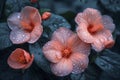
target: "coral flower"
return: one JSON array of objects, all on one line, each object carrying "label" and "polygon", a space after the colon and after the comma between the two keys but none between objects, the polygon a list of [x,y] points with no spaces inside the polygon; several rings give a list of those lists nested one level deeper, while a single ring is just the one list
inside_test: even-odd
[{"label": "coral flower", "polygon": [[18,48],[16,50],[12,52],[7,61],[8,64],[11,68],[16,69],[26,69],[30,67],[33,61],[34,57],[32,54],[32,57],[29,53],[22,49]]},{"label": "coral flower", "polygon": [[78,13],[75,19],[75,20],[78,25],[77,29],[76,30],[78,35],[81,40],[87,43],[91,43],[91,44],[93,48],[94,49],[99,52],[100,51],[104,49],[105,48],[109,48],[113,46],[114,45],[114,41],[111,33],[114,31],[115,25],[114,26],[112,18],[106,15],[101,16],[100,12],[98,10],[90,8],[88,8],[84,10],[83,13]]},{"label": "coral flower", "polygon": [[33,7],[27,6],[25,7],[24,7],[20,13],[14,13],[11,15],[10,16],[7,21],[8,21],[8,25],[11,30],[12,30],[10,34],[10,40],[15,44],[19,44],[27,42],[29,43],[33,43],[37,41],[40,37],[43,31],[43,29],[41,24],[42,20],[41,22],[41,17],[37,9]]},{"label": "coral flower", "polygon": [[42,19],[45,20],[51,17],[51,13],[49,12],[44,12],[42,15]]},{"label": "coral flower", "polygon": [[90,53],[90,45],[85,43],[80,40],[76,33],[74,33],[68,29],[63,27],[62,27],[58,29],[53,33],[51,41],[47,42],[43,47],[43,51],[44,55],[51,63],[51,70],[55,75],[60,76],[65,76],[71,73],[71,72],[75,74],[83,72],[86,67],[87,67],[88,63],[88,56]]}]

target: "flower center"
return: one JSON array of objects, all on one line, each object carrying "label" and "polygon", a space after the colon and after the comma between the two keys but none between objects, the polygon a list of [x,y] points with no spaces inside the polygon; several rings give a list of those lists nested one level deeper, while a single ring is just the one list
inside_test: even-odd
[{"label": "flower center", "polygon": [[17,61],[23,64],[26,64],[27,62],[25,58],[26,57],[22,55],[18,55],[20,56],[17,58]]},{"label": "flower center", "polygon": [[100,24],[97,25],[89,24],[88,28],[87,28],[90,34],[94,34],[99,31],[103,29],[103,26]]},{"label": "flower center", "polygon": [[69,57],[71,53],[71,49],[69,48],[65,48],[62,52],[62,57],[68,58]]},{"label": "flower center", "polygon": [[22,27],[25,31],[30,32],[32,31],[35,25],[34,24],[32,21],[28,24],[28,23],[21,21],[21,23]]}]

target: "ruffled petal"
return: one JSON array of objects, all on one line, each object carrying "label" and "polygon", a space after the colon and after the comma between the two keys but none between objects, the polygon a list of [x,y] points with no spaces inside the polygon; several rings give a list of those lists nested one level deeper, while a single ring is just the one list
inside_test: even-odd
[{"label": "ruffled petal", "polygon": [[[35,18],[37,19],[38,18],[40,17],[40,22],[38,23],[41,23],[41,18],[38,13],[38,10],[36,8],[29,6],[27,6],[23,8],[21,12],[21,19],[24,23],[25,22],[29,24],[31,20],[35,20]],[[36,16],[37,13],[38,17],[37,18],[34,16]]]},{"label": "ruffled petal", "polygon": [[63,58],[60,62],[55,64],[51,64],[51,69],[53,73],[57,76],[65,76],[71,73],[73,68],[71,60],[67,59],[65,59]]},{"label": "ruffled petal", "polygon": [[[23,69],[25,69],[29,68],[32,64],[34,59],[34,55],[31,55],[31,56],[28,63],[26,65]],[[27,60],[27,59],[26,58],[26,60]]]},{"label": "ruffled petal", "polygon": [[11,31],[10,36],[10,40],[11,40],[13,44],[19,44],[27,42],[30,38],[30,34],[21,30],[16,30],[18,31]]},{"label": "ruffled petal", "polygon": [[55,50],[61,51],[64,47],[57,41],[53,40],[52,40],[50,41],[48,41],[43,47],[43,51],[52,50],[50,49]]},{"label": "ruffled petal", "polygon": [[73,53],[79,52],[77,53],[83,53],[89,55],[90,53],[90,44],[85,43],[79,38],[77,34],[73,33],[75,34],[73,35],[68,39],[68,43],[67,43],[69,48],[70,45]]},{"label": "ruffled petal", "polygon": [[9,57],[7,62],[10,67],[14,69],[21,69],[25,67],[27,65],[19,63],[12,61]]},{"label": "ruffled petal", "polygon": [[88,61],[88,56],[85,55],[81,53],[73,53],[70,58],[72,62],[73,66],[73,68],[72,73],[77,74],[82,72],[87,68],[89,60]]},{"label": "ruffled petal", "polygon": [[15,30],[20,28],[20,13],[14,13],[10,15],[7,20],[8,25],[11,30]]},{"label": "ruffled petal", "polygon": [[37,41],[40,37],[43,31],[43,27],[41,25],[39,26],[35,26],[35,27],[31,33],[30,34],[30,41],[29,39],[28,43],[33,43]]},{"label": "ruffled petal", "polygon": [[62,58],[61,52],[57,50],[51,50],[53,49],[49,50],[43,50],[44,56],[51,62],[55,63],[59,62]]},{"label": "ruffled petal", "polygon": [[102,20],[101,17],[102,19],[100,12],[97,10],[92,8],[88,8],[84,10],[83,13],[78,13],[75,19],[75,20],[78,25],[83,22],[86,21],[87,21],[88,24],[101,24]]},{"label": "ruffled petal", "polygon": [[115,24],[113,22],[112,18],[110,16],[104,15],[103,14],[102,18],[104,26],[104,27],[112,32],[113,32],[115,28]]},{"label": "ruffled petal", "polygon": [[87,29],[87,25],[84,23],[80,23],[82,24],[79,24],[76,30],[77,33],[79,37],[83,42],[88,43],[92,43],[94,40],[93,36],[89,33]]},{"label": "ruffled petal", "polygon": [[69,37],[71,37],[72,34],[73,36],[73,32],[70,30],[66,28],[62,27],[61,27],[55,31],[52,36],[52,40],[55,40],[61,42],[62,45],[66,46],[68,44],[66,44]]},{"label": "ruffled petal", "polygon": [[111,33],[109,30],[104,30],[106,29],[103,30],[99,32],[95,35],[94,36],[95,39],[93,40],[95,40],[93,44],[92,45],[93,49],[94,49],[99,52],[100,50],[101,52],[104,48],[108,48],[113,46],[114,45],[114,41]]}]

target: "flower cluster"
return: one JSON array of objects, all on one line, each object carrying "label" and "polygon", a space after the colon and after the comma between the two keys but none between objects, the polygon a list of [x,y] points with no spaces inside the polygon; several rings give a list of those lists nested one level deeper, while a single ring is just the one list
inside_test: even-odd
[{"label": "flower cluster", "polygon": [[[50,63],[51,70],[55,75],[60,76],[65,76],[71,73],[76,74],[81,73],[87,68],[89,60],[88,57],[89,56],[91,47],[97,51],[101,51],[105,48],[109,48],[113,46],[115,42],[114,41],[112,36],[112,32],[114,31],[115,26],[111,17],[106,15],[104,15],[102,16],[98,10],[90,8],[86,8],[82,13],[78,13],[76,17],[75,16],[75,20],[77,24],[76,33],[72,31],[69,29],[62,27],[62,26],[53,33],[51,40],[46,43],[43,47],[42,49],[43,53],[46,58],[51,64]],[[19,44],[27,42],[30,43],[35,43],[40,37],[43,31],[42,24],[41,26],[42,20],[48,19],[52,13],[46,12],[41,16],[36,8],[35,8],[28,6],[27,7],[23,8],[21,12],[12,14],[8,19],[8,25],[11,30],[12,30],[10,34],[10,40],[11,40],[13,44]],[[11,55],[9,56],[8,61],[9,66],[15,69],[25,69],[29,67],[32,63],[34,58],[32,54],[32,56],[27,52],[24,50],[19,48],[14,51],[13,51]]]}]

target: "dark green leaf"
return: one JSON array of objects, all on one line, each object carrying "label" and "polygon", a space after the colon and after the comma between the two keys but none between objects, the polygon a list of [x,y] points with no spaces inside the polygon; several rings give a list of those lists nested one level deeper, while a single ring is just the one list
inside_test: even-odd
[{"label": "dark green leaf", "polygon": [[2,49],[12,46],[12,43],[9,38],[10,33],[10,29],[8,27],[6,23],[0,23],[0,46],[1,44],[0,49]]},{"label": "dark green leaf", "polygon": [[72,74],[70,75],[71,79],[72,80],[81,80],[82,75],[80,74]]},{"label": "dark green leaf", "polygon": [[41,8],[40,11],[41,15],[42,14],[45,12],[50,12],[52,10],[45,8]]},{"label": "dark green leaf", "polygon": [[31,44],[29,45],[29,49],[30,53],[34,55],[34,59],[37,65],[43,70],[48,73],[51,73],[50,66],[49,62],[46,60],[42,52],[41,48],[38,43],[34,43],[36,44]]},{"label": "dark green leaf", "polygon": [[103,51],[103,52],[100,56],[96,58],[95,63],[103,70],[111,76],[115,78],[120,78],[120,55],[116,53],[112,52],[108,50],[107,50]]},{"label": "dark green leaf", "polygon": [[60,27],[62,27],[71,28],[70,24],[61,16],[54,14],[52,14],[50,18],[46,20],[43,21],[44,33],[45,35],[46,33],[47,37],[51,37],[52,33],[57,29]]}]

